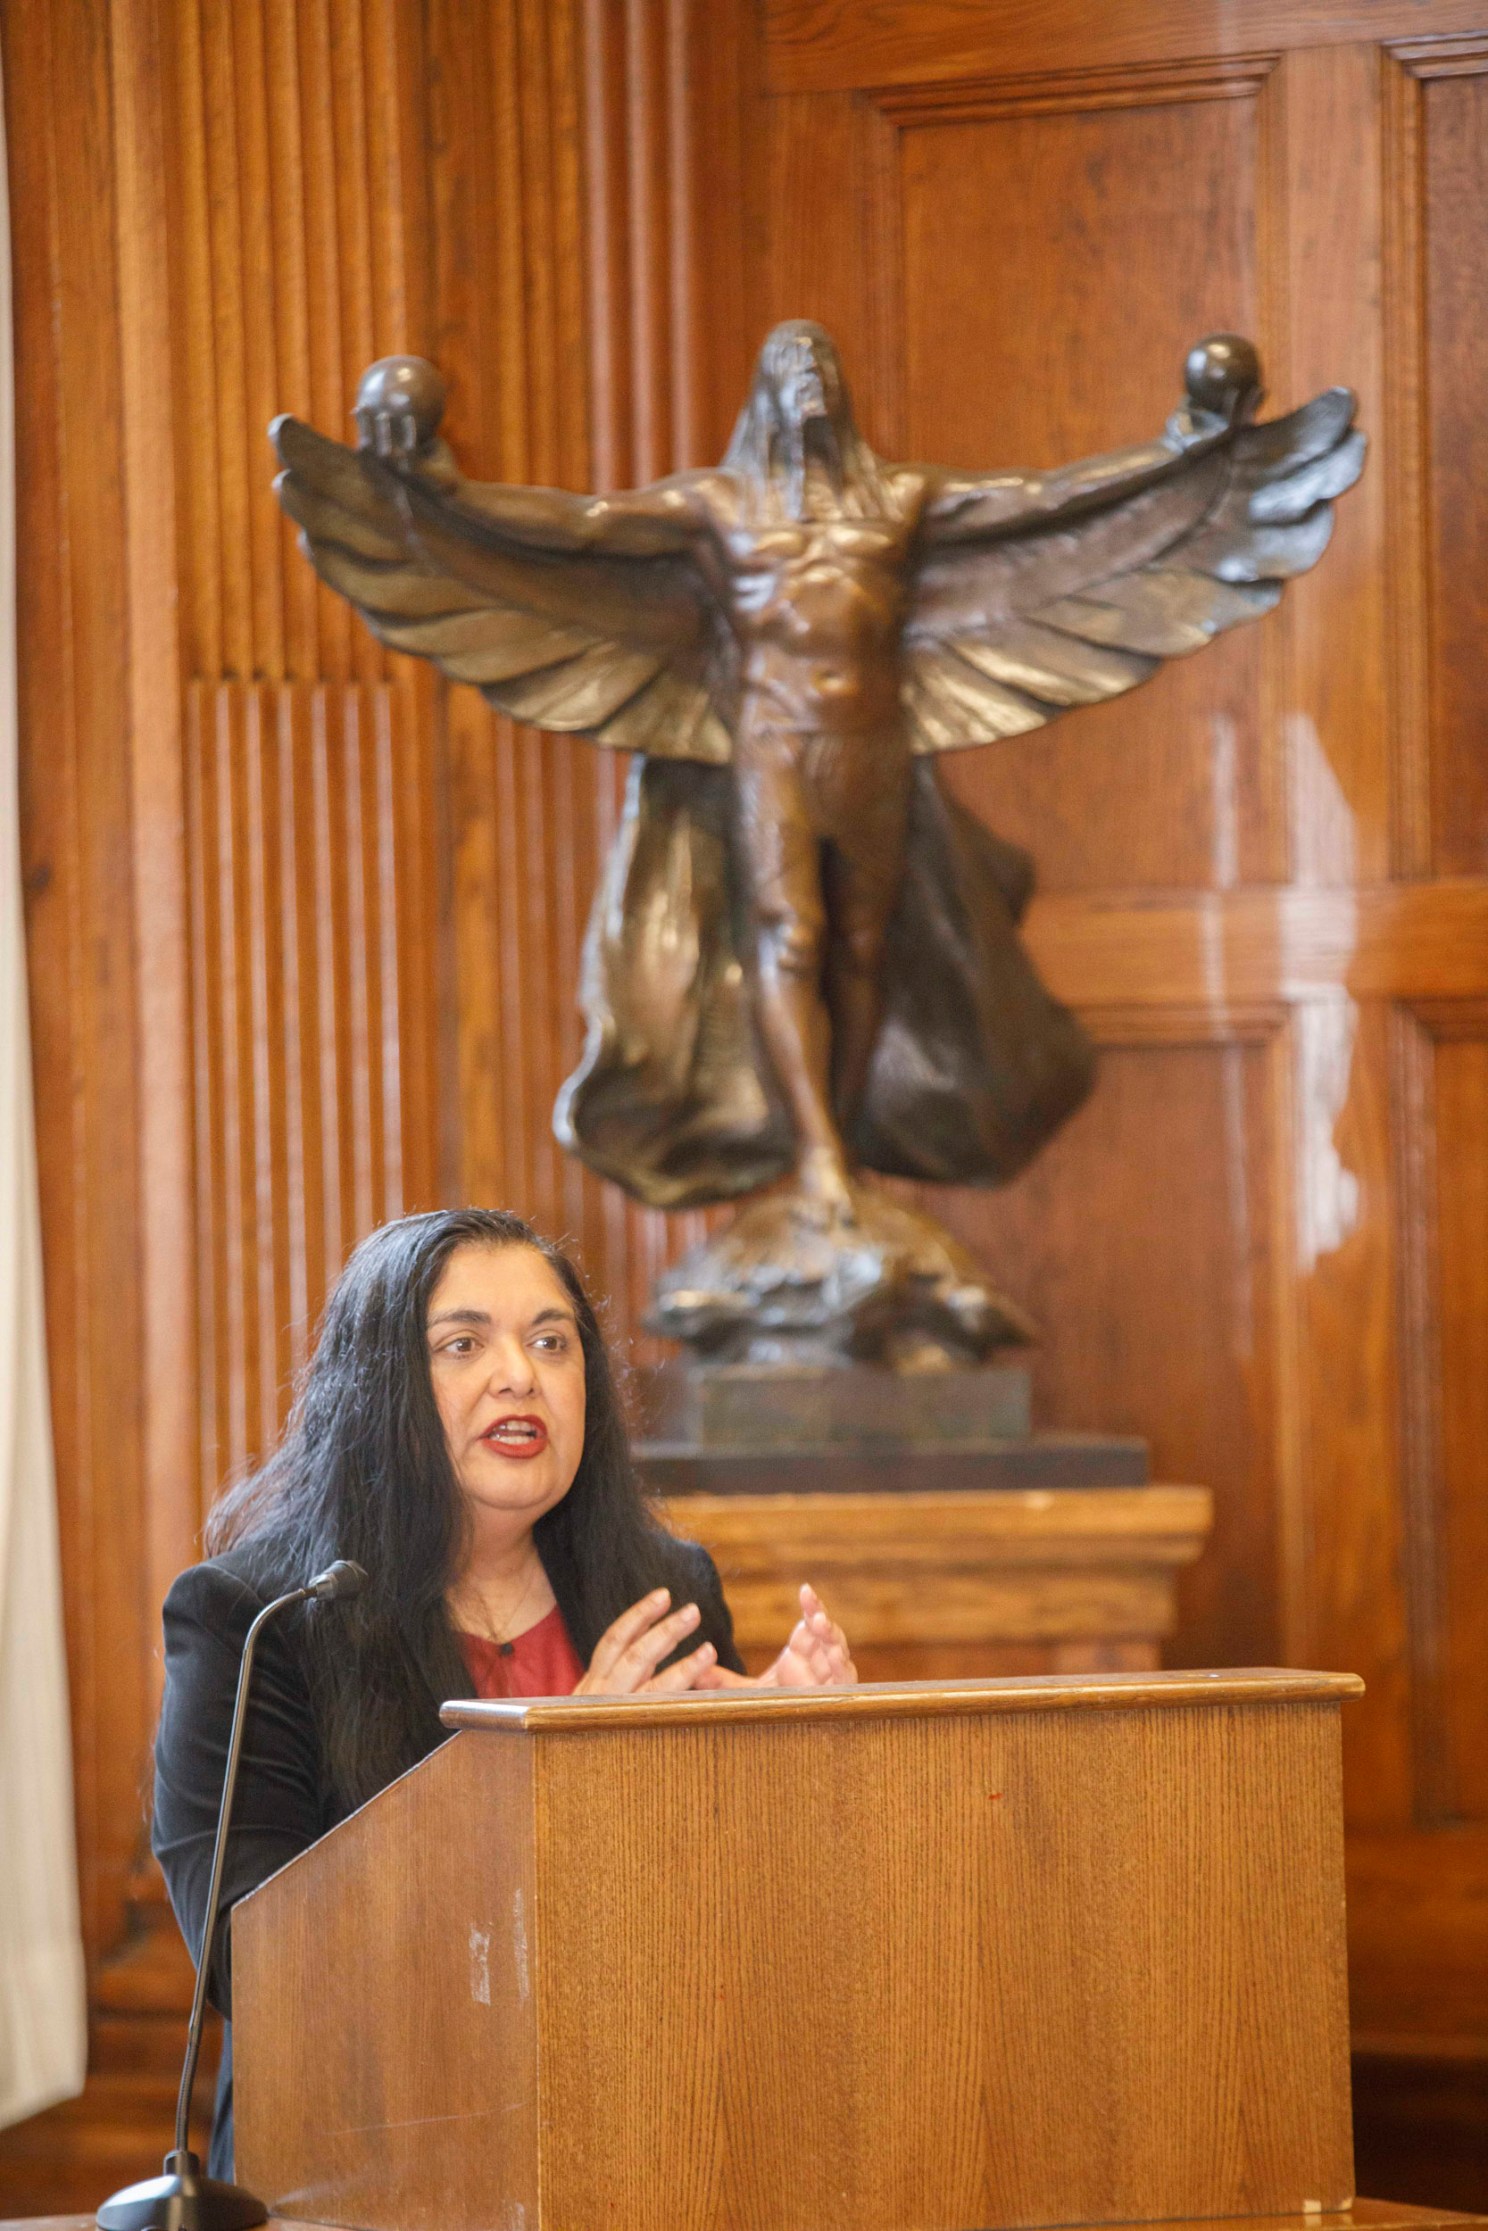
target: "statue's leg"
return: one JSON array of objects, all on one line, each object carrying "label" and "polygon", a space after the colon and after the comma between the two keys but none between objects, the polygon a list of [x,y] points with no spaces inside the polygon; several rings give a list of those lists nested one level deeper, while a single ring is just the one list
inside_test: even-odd
[{"label": "statue's leg", "polygon": [[831,1019],[833,1101],[848,1132],[861,1100],[882,1015],[884,963],[888,932],[903,880],[911,789],[909,757],[898,738],[854,738],[837,763],[824,874],[828,921],[826,991]]},{"label": "statue's leg", "polygon": [[808,739],[785,733],[757,733],[742,739],[736,762],[738,868],[753,924],[759,1027],[793,1118],[798,1147],[797,1176],[804,1191],[846,1205],[849,1199],[845,1150],[833,1116],[831,1021],[822,991],[826,925],[821,870],[821,846],[800,762]]}]

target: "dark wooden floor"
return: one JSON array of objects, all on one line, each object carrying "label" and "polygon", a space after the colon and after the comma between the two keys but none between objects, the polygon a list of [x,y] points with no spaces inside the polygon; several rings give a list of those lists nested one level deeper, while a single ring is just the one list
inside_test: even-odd
[{"label": "dark wooden floor", "polygon": [[[97,2025],[93,2072],[84,2095],[0,2134],[0,2217],[91,2212],[112,2190],[157,2172],[171,2140],[183,2023],[175,2018]],[[1450,2065],[1371,2060],[1355,2063],[1356,2175],[1359,2190],[1374,2197],[1488,2213],[1488,2063]],[[209,2047],[197,2091],[196,2128],[204,2139],[216,2050]]]}]

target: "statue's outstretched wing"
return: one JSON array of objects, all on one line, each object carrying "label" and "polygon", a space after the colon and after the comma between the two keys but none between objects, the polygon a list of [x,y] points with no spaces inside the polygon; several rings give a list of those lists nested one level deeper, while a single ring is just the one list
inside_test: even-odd
[{"label": "statue's outstretched wing", "polygon": [[626,530],[621,498],[608,533],[605,504],[549,491],[481,490],[446,472],[422,471],[328,439],[290,416],[269,429],[283,467],[275,491],[300,530],[301,546],[323,579],[355,605],[374,634],[390,647],[428,657],[450,678],[475,685],[502,712],[546,729],[578,732],[603,745],[716,764],[731,758],[728,710],[734,684],[730,639],[699,571],[684,547]]},{"label": "statue's outstretched wing", "polygon": [[977,531],[977,488],[961,483],[946,510],[958,515],[950,531],[937,536],[933,517],[922,543],[906,626],[903,699],[915,750],[928,754],[1031,731],[1067,711],[1120,694],[1147,679],[1163,660],[1198,649],[1221,632],[1273,609],[1286,579],[1316,564],[1332,533],[1332,501],[1354,483],[1362,467],[1365,440],[1353,430],[1354,397],[1338,387],[1274,422],[1233,426],[1128,455],[1131,471],[1101,471],[1102,462],[1059,476],[1070,492],[1062,501],[1023,508],[1007,501],[1008,483],[988,483],[987,526]]}]

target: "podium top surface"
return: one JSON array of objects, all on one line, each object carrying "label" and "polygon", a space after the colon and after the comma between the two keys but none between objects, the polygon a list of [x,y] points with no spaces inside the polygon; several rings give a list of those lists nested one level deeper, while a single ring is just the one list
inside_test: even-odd
[{"label": "podium top surface", "polygon": [[[1488,2219],[1441,2209],[1359,2198],[1347,2210],[1221,2219],[1166,2219],[1162,2231],[1434,2231],[1457,2231],[1457,2227],[1483,2224]],[[0,2222],[0,2231],[96,2231],[92,2214],[11,2219]],[[343,2227],[270,2216],[264,2231],[343,2231]],[[1106,2226],[1104,2231],[1148,2231],[1146,2226]]]},{"label": "podium top surface", "polygon": [[442,1724],[455,1729],[561,1734],[622,1731],[647,1726],[770,1720],[835,1721],[883,1717],[922,1718],[1091,1709],[1123,1710],[1200,1705],[1269,1705],[1342,1701],[1363,1694],[1364,1681],[1355,1674],[1273,1668],[1128,1673],[1057,1674],[869,1684],[846,1688],[803,1690],[742,1690],[614,1697],[588,1695],[549,1699],[453,1700],[441,1706]]}]

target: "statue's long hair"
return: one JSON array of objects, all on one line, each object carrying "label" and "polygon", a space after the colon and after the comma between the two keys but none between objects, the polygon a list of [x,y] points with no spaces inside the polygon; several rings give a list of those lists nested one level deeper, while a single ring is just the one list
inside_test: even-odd
[{"label": "statue's long hair", "polygon": [[572,1303],[585,1364],[586,1417],[583,1455],[569,1492],[533,1529],[540,1556],[562,1593],[581,1660],[619,1612],[659,1585],[689,1592],[695,1583],[686,1552],[654,1519],[637,1483],[613,1375],[598,1319],[577,1272],[562,1251],[513,1213],[473,1208],[403,1217],[373,1232],[352,1254],[330,1298],[281,1443],[261,1468],[229,1490],[211,1512],[204,1537],[211,1555],[243,1543],[260,1549],[279,1587],[301,1584],[336,1558],[352,1558],[368,1572],[368,1586],[328,1617],[306,1616],[305,1635],[332,1779],[348,1804],[359,1803],[418,1760],[439,1736],[436,1703],[471,1690],[446,1607],[446,1594],[466,1555],[467,1520],[431,1383],[426,1324],[430,1299],[451,1253],[462,1244],[532,1248],[549,1264]]},{"label": "statue's long hair", "polygon": [[762,510],[782,508],[799,516],[800,494],[801,455],[789,455],[781,401],[781,383],[788,352],[803,340],[833,373],[838,402],[830,416],[840,464],[842,510],[850,516],[882,512],[879,460],[859,432],[835,343],[824,328],[808,320],[789,320],[772,329],[759,353],[754,379],[721,464],[759,495]]}]

